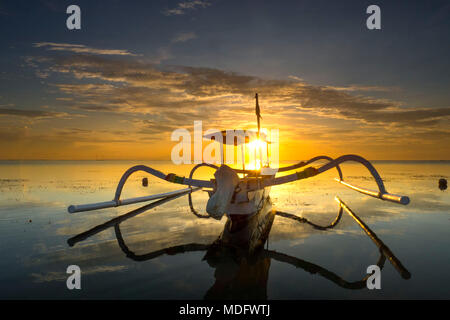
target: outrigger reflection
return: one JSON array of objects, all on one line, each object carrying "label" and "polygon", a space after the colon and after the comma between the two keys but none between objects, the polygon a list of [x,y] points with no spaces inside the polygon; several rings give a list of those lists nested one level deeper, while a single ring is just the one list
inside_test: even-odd
[{"label": "outrigger reflection", "polygon": [[[179,254],[206,252],[201,260],[206,262],[210,267],[215,269],[214,276],[215,280],[213,284],[204,294],[204,299],[249,299],[256,300],[267,299],[267,285],[269,277],[269,271],[272,261],[291,265],[312,275],[317,275],[344,289],[353,290],[366,289],[371,276],[366,274],[357,280],[348,280],[329,270],[314,263],[277,251],[269,250],[268,241],[269,234],[275,218],[290,219],[301,224],[307,224],[318,231],[333,230],[340,222],[344,211],[348,213],[361,227],[369,236],[379,249],[380,255],[376,263],[379,269],[383,269],[386,259],[391,263],[404,279],[412,277],[408,271],[384,243],[377,236],[354,212],[337,197],[335,198],[339,205],[338,212],[333,222],[327,225],[319,225],[301,217],[272,209],[269,204],[262,210],[242,224],[233,226],[232,219],[228,219],[222,231],[213,243],[186,243],[168,247],[153,251],[142,253],[136,253],[127,242],[121,231],[121,223],[184,195],[184,194],[168,197],[151,203],[117,217],[68,239],[68,245],[72,246],[110,228],[113,228],[118,245],[126,257],[137,262],[143,262],[153,260],[165,255],[173,256]],[[198,219],[212,218],[208,215],[201,215],[194,208],[192,201],[192,193],[186,193],[188,197],[191,211]]]},{"label": "outrigger reflection", "polygon": [[[323,155],[289,166],[272,168],[269,160],[261,168],[253,169],[246,169],[244,160],[242,169],[232,168],[225,164],[222,152],[220,167],[209,163],[200,163],[193,168],[187,178],[176,175],[172,173],[166,174],[148,166],[140,165],[129,168],[122,176],[117,186],[114,198],[110,201],[80,205],[72,205],[67,209],[70,213],[122,206],[135,203],[158,200],[148,205],[155,206],[188,194],[191,207],[194,214],[201,218],[212,218],[220,220],[225,215],[228,219],[220,239],[221,245],[230,246],[250,253],[263,244],[270,229],[275,215],[269,193],[271,187],[313,177],[331,169],[336,168],[338,175],[336,181],[349,188],[371,197],[404,205],[409,204],[409,198],[405,196],[392,194],[387,191],[381,178],[377,171],[369,161],[357,155],[344,155],[335,159]],[[148,196],[125,199],[120,199],[123,188],[128,178],[137,171],[142,171],[169,182],[187,186],[183,189]],[[387,247],[375,235],[338,197],[340,205],[340,213],[336,219],[330,226],[322,227],[291,214],[279,212],[279,215],[310,224],[320,229],[327,229],[333,227],[339,220],[343,209],[349,213],[380,249],[382,256],[386,257],[406,280],[411,276]],[[358,162],[366,168],[377,184],[378,190],[372,190],[357,186],[344,181],[343,173],[339,165],[349,161]],[[122,221],[141,212],[131,212],[68,240],[71,245],[111,226],[117,226]],[[198,214],[192,207],[191,194],[200,190],[207,191],[209,198],[206,207],[206,215]],[[245,139],[237,140],[226,139],[226,131],[212,132],[205,137],[219,136],[223,138],[218,141],[222,150],[224,144],[229,144],[237,147],[252,142]],[[208,180],[193,179],[194,172],[202,166],[210,167],[215,170],[214,179]],[[257,93],[255,94],[257,123],[256,141],[266,140],[266,145],[271,143],[261,135],[260,122],[261,116]],[[320,160],[327,160],[326,164],[316,167],[311,165]],[[259,158],[261,165],[263,159],[262,155],[263,151],[259,148]],[[292,171],[302,169],[293,173],[277,176],[280,173]]]}]

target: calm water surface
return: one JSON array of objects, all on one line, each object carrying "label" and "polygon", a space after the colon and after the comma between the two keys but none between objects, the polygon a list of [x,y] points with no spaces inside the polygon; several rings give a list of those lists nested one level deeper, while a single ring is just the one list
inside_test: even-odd
[{"label": "calm water surface", "polygon": [[[358,299],[423,298],[450,299],[450,199],[448,190],[438,190],[438,179],[450,177],[450,162],[374,162],[385,182],[389,192],[409,195],[411,204],[404,206],[369,198],[338,184],[332,179],[336,176],[334,171],[314,178],[272,188],[271,196],[275,209],[304,217],[313,222],[325,225],[333,221],[339,209],[334,198],[336,194],[371,227],[410,272],[412,277],[405,281],[387,260],[381,272],[381,291],[362,288],[349,289],[347,285],[365,278],[367,266],[378,263],[379,250],[346,212],[336,227],[326,231],[317,230],[309,225],[279,216],[275,217],[266,247],[269,254],[237,263],[232,256],[207,257],[207,246],[216,240],[224,228],[225,220],[201,219],[192,214],[186,196],[153,208],[121,223],[119,229],[109,228],[70,247],[67,239],[141,206],[139,205],[73,214],[67,213],[67,205],[111,200],[120,175],[129,167],[136,164],[146,164],[165,172],[187,175],[192,166],[174,166],[168,162],[118,161],[61,161],[57,162],[0,162],[0,293],[0,298],[50,299],[99,298],[141,299],[195,299],[228,297],[235,292],[244,296],[274,299],[304,299],[319,298]],[[138,173],[130,179],[124,190],[124,198],[175,190],[177,186],[149,177],[149,187],[143,187],[140,180],[147,175]],[[364,168],[350,164],[342,166],[347,180],[359,185],[374,188],[375,184],[368,178]],[[82,289],[69,291],[66,287],[66,267],[73,264],[80,266],[82,273]],[[193,205],[200,214],[204,213],[208,195],[201,191],[193,194]],[[196,172],[196,177],[211,178],[213,172],[207,168]],[[169,247],[177,247],[159,255],[151,253]]]}]

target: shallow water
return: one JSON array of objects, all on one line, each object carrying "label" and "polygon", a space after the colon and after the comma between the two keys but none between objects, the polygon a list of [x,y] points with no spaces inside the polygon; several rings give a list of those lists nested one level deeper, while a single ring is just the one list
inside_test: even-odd
[{"label": "shallow water", "polygon": [[[377,247],[348,214],[344,213],[338,225],[326,231],[317,230],[309,225],[279,216],[275,217],[264,256],[237,264],[232,256],[224,255],[215,260],[204,259],[206,252],[198,245],[196,251],[172,249],[168,254],[153,256],[147,254],[161,249],[188,244],[211,244],[222,232],[226,220],[201,219],[191,214],[186,195],[140,214],[121,223],[119,229],[125,245],[119,246],[114,228],[109,228],[71,247],[66,243],[69,238],[139,207],[139,205],[72,214],[67,213],[67,205],[111,200],[120,175],[130,166],[143,163],[163,171],[186,175],[192,166],[175,166],[168,162],[116,161],[35,161],[31,162],[0,162],[0,298],[51,299],[94,298],[145,299],[195,299],[228,297],[235,292],[252,297],[266,297],[270,299],[351,298],[373,299],[450,298],[450,227],[450,200],[448,190],[438,190],[438,179],[450,177],[450,162],[374,162],[384,181],[389,192],[409,195],[411,202],[407,207],[367,197],[338,184],[332,179],[337,175],[334,171],[313,178],[272,188],[271,196],[275,209],[304,217],[313,222],[326,225],[335,219],[339,208],[334,198],[337,194],[377,235],[392,251],[413,276],[404,280],[387,260],[381,272],[381,290],[370,290],[366,288],[348,289],[346,284],[360,280],[366,276],[366,267],[377,263],[380,255]],[[141,186],[141,179],[148,175],[136,173],[125,186],[123,198],[175,190],[177,186],[149,177],[149,187]],[[359,185],[374,188],[374,182],[368,179],[365,169],[353,164],[343,166],[345,179]],[[66,286],[66,268],[74,263],[82,269],[81,290],[68,290]],[[192,195],[195,209],[203,215],[207,199],[206,193],[199,191]],[[197,177],[212,178],[212,171],[207,168],[198,171]],[[311,264],[320,272],[312,273]],[[130,257],[141,257],[139,262]]]}]

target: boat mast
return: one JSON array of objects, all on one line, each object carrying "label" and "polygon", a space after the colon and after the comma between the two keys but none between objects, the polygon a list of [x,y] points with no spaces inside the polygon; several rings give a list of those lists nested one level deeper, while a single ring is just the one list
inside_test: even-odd
[{"label": "boat mast", "polygon": [[[259,150],[260,161],[260,165],[262,168],[262,155],[260,145],[260,120],[261,116],[260,113],[260,109],[258,99],[258,93],[255,93],[256,104],[256,108],[257,124],[258,129],[257,132],[257,141],[256,139],[257,144],[256,145]],[[255,148],[255,170],[257,170],[257,151]]]},{"label": "boat mast", "polygon": [[261,117],[259,104],[258,99],[258,93],[255,94],[256,104],[256,108],[257,124],[258,129],[257,134],[257,138],[259,141],[260,137],[260,121]]},{"label": "boat mast", "polygon": [[[256,107],[257,125],[258,129],[257,133],[257,137],[258,141],[262,141],[260,139],[260,119],[262,119],[260,111],[259,103],[258,98],[258,93],[255,94],[256,103]],[[262,152],[260,142],[259,144],[260,164],[262,169],[263,163]],[[269,165],[269,156],[268,141],[266,141],[267,155],[267,165]]]}]

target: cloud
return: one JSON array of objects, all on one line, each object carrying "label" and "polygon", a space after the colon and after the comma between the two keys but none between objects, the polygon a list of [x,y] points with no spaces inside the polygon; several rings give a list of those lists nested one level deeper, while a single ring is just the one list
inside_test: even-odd
[{"label": "cloud", "polygon": [[[385,141],[387,134],[413,139],[415,134],[423,134],[423,139],[432,139],[433,135],[430,130],[443,132],[450,117],[450,107],[432,108],[413,108],[405,106],[400,102],[387,99],[381,99],[355,93],[355,91],[383,91],[385,88],[352,86],[348,87],[316,86],[301,82],[292,77],[287,80],[269,79],[212,68],[180,66],[170,66],[129,59],[118,59],[108,56],[74,54],[51,56],[46,59],[31,59],[30,63],[35,63],[46,72],[65,74],[77,80],[73,83],[59,83],[51,85],[64,95],[57,100],[65,107],[86,112],[119,113],[127,114],[124,119],[132,124],[135,133],[148,136],[163,133],[167,134],[175,128],[191,126],[194,120],[203,120],[205,128],[229,128],[253,126],[254,108],[254,92],[260,93],[262,109],[266,119],[265,127],[282,129],[292,138],[299,134],[317,140],[334,138],[329,129],[347,129],[350,123],[354,132],[347,133],[342,131],[337,134],[365,141]],[[293,119],[301,121],[303,126],[292,126]],[[131,118],[136,116],[146,118],[137,121]],[[370,132],[371,128],[378,133]]]},{"label": "cloud", "polygon": [[91,129],[77,128],[73,127],[61,129],[53,128],[47,126],[45,132],[35,132],[32,128],[15,126],[13,127],[0,127],[0,144],[11,144],[16,145],[16,149],[22,143],[28,144],[34,148],[47,145],[58,148],[58,147],[65,146],[64,147],[77,144],[92,145],[99,145],[111,143],[117,145],[119,142],[125,145],[136,142],[134,139],[129,137],[130,131],[116,130],[108,131],[96,128]]},{"label": "cloud", "polygon": [[187,13],[189,11],[194,10],[198,8],[205,8],[211,5],[212,4],[207,1],[199,0],[187,0],[189,1],[179,2],[176,7],[172,9],[168,9],[162,12],[167,16],[178,15],[183,15]]},{"label": "cloud", "polygon": [[[202,107],[212,108],[211,112],[223,110],[253,113],[253,106],[250,102],[255,92],[259,92],[268,106],[264,112],[281,118],[285,115],[290,118],[292,113],[313,115],[326,118],[353,120],[372,125],[411,125],[424,127],[436,124],[450,116],[450,108],[411,108],[403,106],[401,102],[351,94],[354,89],[344,90],[328,86],[315,86],[292,80],[273,80],[211,68],[176,66],[158,66],[154,64],[131,60],[116,60],[108,57],[85,55],[73,55],[53,58],[47,71],[71,74],[78,79],[107,81],[109,84],[60,84],[56,86],[64,93],[78,97],[78,108],[88,110],[106,110],[118,112],[132,112],[143,113],[154,112],[163,113],[168,110],[198,110]],[[368,90],[377,89],[372,87],[362,87]]]},{"label": "cloud", "polygon": [[365,86],[355,85],[351,85],[349,86],[345,86],[341,87],[337,86],[327,86],[324,88],[331,89],[338,91],[347,91],[351,92],[352,91],[362,91],[383,92],[388,92],[397,91],[400,89],[396,88],[389,87],[375,86]]},{"label": "cloud", "polygon": [[305,80],[301,78],[293,75],[289,75],[288,78],[294,80],[301,82],[302,82]]},{"label": "cloud", "polygon": [[51,118],[65,116],[69,115],[67,113],[57,112],[48,111],[36,110],[18,109],[8,108],[4,108],[0,107],[0,116],[5,115],[11,116],[15,116],[40,119],[45,118]]},{"label": "cloud", "polygon": [[40,48],[44,47],[51,51],[66,51],[76,53],[88,54],[107,55],[137,56],[127,50],[111,49],[99,49],[88,47],[84,45],[76,44],[59,43],[47,42],[37,42],[39,43],[34,43],[34,47]]},{"label": "cloud", "polygon": [[157,49],[156,54],[150,56],[148,59],[151,63],[157,64],[161,64],[162,62],[170,59],[174,57],[173,56],[169,47],[164,46]]},{"label": "cloud", "polygon": [[174,43],[180,42],[184,42],[197,38],[197,35],[193,32],[183,32],[181,33],[180,33],[171,40]]}]

